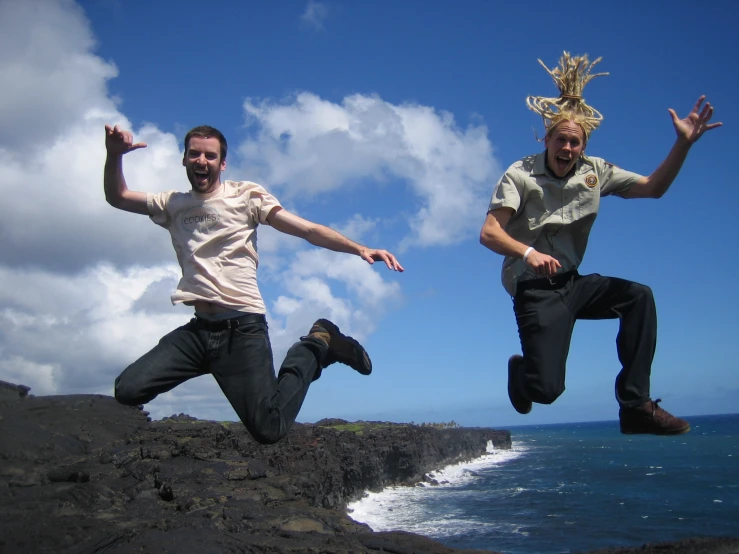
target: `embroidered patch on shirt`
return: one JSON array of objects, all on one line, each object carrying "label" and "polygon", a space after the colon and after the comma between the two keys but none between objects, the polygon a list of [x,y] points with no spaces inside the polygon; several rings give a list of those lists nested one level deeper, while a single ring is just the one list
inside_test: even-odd
[{"label": "embroidered patch on shirt", "polygon": [[591,173],[585,177],[585,181],[586,185],[590,188],[594,188],[597,184],[598,180],[596,175]]}]

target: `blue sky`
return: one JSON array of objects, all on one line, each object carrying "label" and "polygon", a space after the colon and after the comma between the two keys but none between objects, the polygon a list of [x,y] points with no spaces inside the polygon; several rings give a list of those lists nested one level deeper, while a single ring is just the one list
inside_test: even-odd
[{"label": "blue sky", "polygon": [[[581,271],[626,277],[652,286],[659,313],[659,343],[653,368],[652,391],[673,414],[737,412],[738,307],[735,211],[739,197],[728,162],[736,152],[736,7],[730,2],[703,2],[697,12],[672,2],[598,2],[570,13],[547,2],[507,3],[482,1],[270,2],[193,2],[9,0],[0,4],[0,67],[5,83],[0,105],[0,190],[8,200],[0,228],[0,379],[29,384],[37,394],[111,392],[115,376],[170,329],[187,320],[189,311],[168,302],[179,271],[166,233],[141,216],[116,211],[105,203],[102,192],[103,124],[116,122],[131,129],[150,146],[127,156],[124,165],[130,188],[152,191],[189,188],[180,162],[182,135],[195,124],[214,124],[229,138],[228,179],[260,181],[293,212],[344,231],[353,239],[395,252],[407,271],[398,275],[350,256],[322,252],[265,228],[260,229],[260,286],[267,304],[276,361],[316,317],[329,317],[364,343],[373,358],[375,373],[365,378],[342,366],[330,367],[312,387],[298,420],[311,422],[325,417],[404,421],[455,421],[466,425],[497,426],[616,419],[613,381],[619,368],[615,350],[616,321],[578,322],[571,345],[566,393],[552,406],[535,406],[530,416],[517,415],[506,396],[506,359],[520,349],[511,303],[499,281],[501,258],[479,245],[478,236],[495,182],[508,164],[541,148],[542,122],[524,106],[526,95],[556,96],[555,87],[536,59],[554,67],[563,50],[603,58],[597,69],[611,73],[588,84],[584,97],[606,117],[586,150],[630,170],[648,175],[664,158],[675,139],[668,107],[685,116],[699,95],[706,94],[724,127],[706,134],[695,146],[669,193],[659,200],[604,199]],[[235,415],[211,378],[204,376],[158,398],[147,407],[156,417],[183,412],[202,418],[235,419]]]}]

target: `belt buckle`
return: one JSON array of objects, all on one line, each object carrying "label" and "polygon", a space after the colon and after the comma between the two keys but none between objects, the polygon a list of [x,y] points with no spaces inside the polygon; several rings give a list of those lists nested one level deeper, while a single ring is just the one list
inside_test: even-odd
[{"label": "belt buckle", "polygon": [[556,276],[551,276],[553,277],[548,277],[549,284],[552,286],[555,286],[556,284],[556,280],[555,282]]}]

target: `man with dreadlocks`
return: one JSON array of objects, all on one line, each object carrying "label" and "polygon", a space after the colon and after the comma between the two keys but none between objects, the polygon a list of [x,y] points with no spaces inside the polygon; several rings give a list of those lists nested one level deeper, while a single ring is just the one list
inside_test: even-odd
[{"label": "man with dreadlocks", "polygon": [[592,79],[605,74],[590,73],[600,58],[590,63],[587,56],[571,56],[565,51],[558,68],[550,70],[539,60],[554,80],[560,92],[557,98],[527,97],[528,107],[543,117],[546,131],[544,152],[524,158],[510,166],[495,187],[480,238],[484,246],[505,257],[502,270],[503,285],[512,297],[523,355],[513,355],[508,361],[508,394],[513,407],[521,414],[529,413],[533,402],[551,405],[565,389],[565,367],[574,323],[578,319],[621,319],[616,348],[622,368],[616,379],[615,390],[619,406],[620,431],[625,434],[675,435],[688,432],[691,425],[661,408],[650,396],[650,372],[656,344],[657,326],[655,302],[649,287],[622,279],[597,275],[580,275],[577,269],[583,257],[591,228],[598,212],[600,197],[614,194],[623,198],[659,198],[666,192],[677,175],[692,145],[708,130],[718,127],[722,123],[709,123],[714,109],[702,95],[686,118],[680,120],[673,109],[669,110],[677,136],[676,142],[665,159],[650,176],[642,176],[619,168],[600,158],[585,156],[584,151],[591,133],[601,123],[601,113],[586,104],[582,96],[583,87]]}]

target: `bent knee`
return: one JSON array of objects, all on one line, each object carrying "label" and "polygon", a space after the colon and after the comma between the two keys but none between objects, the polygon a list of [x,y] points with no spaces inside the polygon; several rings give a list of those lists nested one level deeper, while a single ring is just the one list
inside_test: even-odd
[{"label": "bent knee", "polygon": [[138,401],[137,397],[125,391],[116,388],[114,393],[114,397],[117,402],[123,405],[132,406],[141,404],[143,403]]},{"label": "bent knee", "polygon": [[251,430],[250,433],[255,440],[260,444],[269,445],[274,444],[280,441],[284,437],[286,433],[272,432],[264,432]]},{"label": "bent knee", "polygon": [[148,398],[135,388],[128,386],[117,378],[114,388],[114,397],[117,402],[123,405],[134,406],[147,403],[152,398]]},{"label": "bent knee", "polygon": [[265,419],[247,422],[243,418],[242,421],[247,430],[258,443],[268,445],[276,443],[285,437],[289,431],[292,425],[287,425],[278,418],[269,418]]},{"label": "bent knee", "polygon": [[654,296],[651,287],[638,283],[632,282],[629,288],[629,292],[636,298],[644,300],[653,301]]}]

